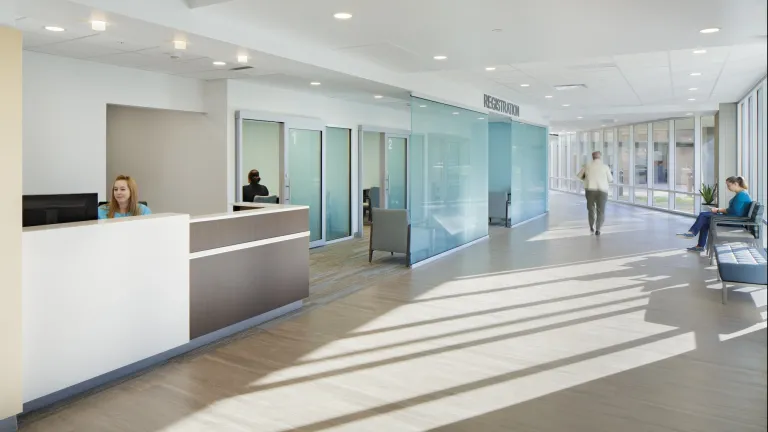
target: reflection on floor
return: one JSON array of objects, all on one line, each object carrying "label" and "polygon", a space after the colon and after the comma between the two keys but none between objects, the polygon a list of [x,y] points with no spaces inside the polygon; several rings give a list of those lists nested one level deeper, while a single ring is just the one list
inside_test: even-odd
[{"label": "reflection on floor", "polygon": [[[247,333],[229,343],[171,363],[149,373],[24,423],[23,431],[426,431],[624,432],[643,431],[766,431],[766,292],[748,286],[733,293],[729,305],[721,305],[716,277],[704,258],[682,251],[688,242],[674,238],[692,219],[610,204],[604,237],[590,236],[581,197],[553,193],[551,215],[515,229],[493,228],[490,240],[410,272],[386,255],[373,269],[358,255],[365,252],[364,240],[313,251],[313,299],[307,310]],[[356,252],[350,260],[343,258],[343,249]],[[345,266],[338,273],[331,270],[337,263]]]}]

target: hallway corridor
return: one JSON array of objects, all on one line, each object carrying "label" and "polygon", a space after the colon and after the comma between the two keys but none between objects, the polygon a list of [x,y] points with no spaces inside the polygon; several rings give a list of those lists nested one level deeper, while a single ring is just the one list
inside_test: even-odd
[{"label": "hallway corridor", "polygon": [[[602,237],[590,236],[583,197],[552,192],[550,214],[512,230],[493,226],[489,240],[412,271],[384,271],[360,278],[351,275],[333,280],[340,285],[354,278],[355,290],[332,289],[335,295],[326,299],[315,289],[306,309],[244,333],[227,342],[178,359],[135,378],[50,411],[23,419],[21,431],[96,432],[396,431],[537,432],[761,432],[766,430],[766,290],[747,287],[732,291],[729,304],[722,305],[716,275],[706,259],[684,251],[691,243],[673,235],[688,228],[693,219],[629,206],[609,204]],[[360,240],[330,246],[313,254],[339,254],[342,248],[360,248]],[[366,269],[367,257],[347,263]]]}]

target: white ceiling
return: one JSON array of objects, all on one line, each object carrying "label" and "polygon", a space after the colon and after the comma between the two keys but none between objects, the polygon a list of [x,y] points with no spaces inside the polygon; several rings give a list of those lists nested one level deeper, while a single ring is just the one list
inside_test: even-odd
[{"label": "white ceiling", "polygon": [[[17,22],[25,32],[27,49],[203,79],[230,78],[254,80],[265,84],[306,90],[309,81],[323,81],[322,87],[311,89],[330,96],[369,102],[375,92],[388,97],[380,103],[394,102],[402,107],[408,91],[419,89],[381,84],[386,73],[424,83],[443,80],[458,88],[473,88],[540,109],[556,128],[575,130],[598,127],[608,121],[620,124],[715,110],[718,103],[736,101],[766,73],[766,0],[582,0],[578,1],[558,0],[418,0],[361,1],[337,0],[194,0],[98,0],[23,0],[19,6],[26,18]],[[150,17],[210,31],[229,43],[185,32],[190,44],[183,61],[170,61],[170,41],[179,33],[171,24],[159,25],[111,13],[107,18],[112,24],[106,33],[93,35],[86,23],[95,10],[130,10],[134,16]],[[241,74],[212,68],[212,58],[231,62],[246,45],[256,69]],[[259,53],[252,44],[232,42],[254,40],[248,36],[259,35],[261,46],[272,48],[273,55]],[[41,26],[54,24],[73,28],[67,35],[46,33]],[[553,85],[583,83],[587,90],[555,91]],[[354,14],[350,21],[335,20],[331,15],[342,11]],[[722,32],[706,35],[698,32],[705,27],[722,27]],[[363,70],[360,65],[370,63],[380,68]],[[433,55],[448,55],[445,61],[432,60]],[[695,55],[693,49],[707,49],[707,54]]]},{"label": "white ceiling", "polygon": [[[66,2],[58,2],[55,8],[48,7],[54,2],[46,0],[26,0],[17,10],[16,27],[23,31],[24,50],[59,56],[204,80],[225,79],[245,80],[264,85],[303,91],[311,91],[323,96],[364,103],[373,103],[398,109],[407,109],[408,91],[361,78],[271,55],[241,48],[232,44],[194,35],[182,34],[172,29],[124,17],[109,16],[109,27],[106,32],[93,31],[90,26],[90,19],[106,19],[103,14],[95,13],[86,7]],[[186,50],[174,50],[173,41],[180,38],[188,41]],[[43,28],[50,25],[65,28],[64,32],[52,32]],[[238,54],[248,55],[248,64],[237,64]],[[251,69],[236,71],[230,69],[249,65]],[[225,61],[225,66],[212,65],[214,61]],[[310,82],[320,82],[321,86],[311,86]],[[382,99],[374,99],[373,95],[383,95]]]}]

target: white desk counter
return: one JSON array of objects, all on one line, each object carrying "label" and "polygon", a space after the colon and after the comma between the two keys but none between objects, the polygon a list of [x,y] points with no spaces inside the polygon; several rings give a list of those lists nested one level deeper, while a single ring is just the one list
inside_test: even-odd
[{"label": "white desk counter", "polygon": [[25,228],[22,235],[23,391],[25,412],[42,407],[127,375],[301,307],[309,292],[309,255],[308,206],[237,203],[231,208],[248,209],[192,218],[184,214],[164,214]]}]

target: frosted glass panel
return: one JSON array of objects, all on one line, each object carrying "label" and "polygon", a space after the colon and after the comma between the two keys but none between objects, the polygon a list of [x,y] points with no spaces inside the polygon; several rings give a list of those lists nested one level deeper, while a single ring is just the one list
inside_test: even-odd
[{"label": "frosted glass panel", "polygon": [[406,144],[407,140],[405,138],[387,137],[386,151],[387,157],[386,161],[387,165],[388,192],[387,197],[388,201],[387,206],[388,209],[406,209],[406,181],[407,177],[406,168]]},{"label": "frosted glass panel", "polygon": [[326,139],[326,194],[327,200],[326,213],[326,236],[328,241],[349,237],[351,233],[351,202],[350,169],[351,133],[350,129],[334,128],[328,128]]},{"label": "frosted glass panel", "polygon": [[309,206],[309,220],[310,242],[322,240],[322,188],[321,167],[322,135],[321,131],[309,130],[291,129],[289,134],[288,153],[288,167],[290,182],[290,203],[294,205],[304,205]]},{"label": "frosted glass panel", "polygon": [[510,220],[513,225],[530,219],[546,212],[547,200],[546,173],[547,156],[546,152],[547,140],[547,130],[544,128],[513,122],[511,138],[512,175]]},{"label": "frosted glass panel", "polygon": [[271,195],[280,195],[280,157],[279,159],[281,124],[279,123],[250,120],[244,119],[242,123],[242,155],[241,168],[242,178],[238,180],[244,185],[248,184],[247,174],[253,169],[259,169],[261,180],[261,184],[267,187]]},{"label": "frosted glass panel", "polygon": [[[411,261],[415,263],[488,235],[488,122],[485,114],[413,97],[411,103],[413,145],[409,147],[410,173]],[[546,176],[545,165],[543,171]]]}]

